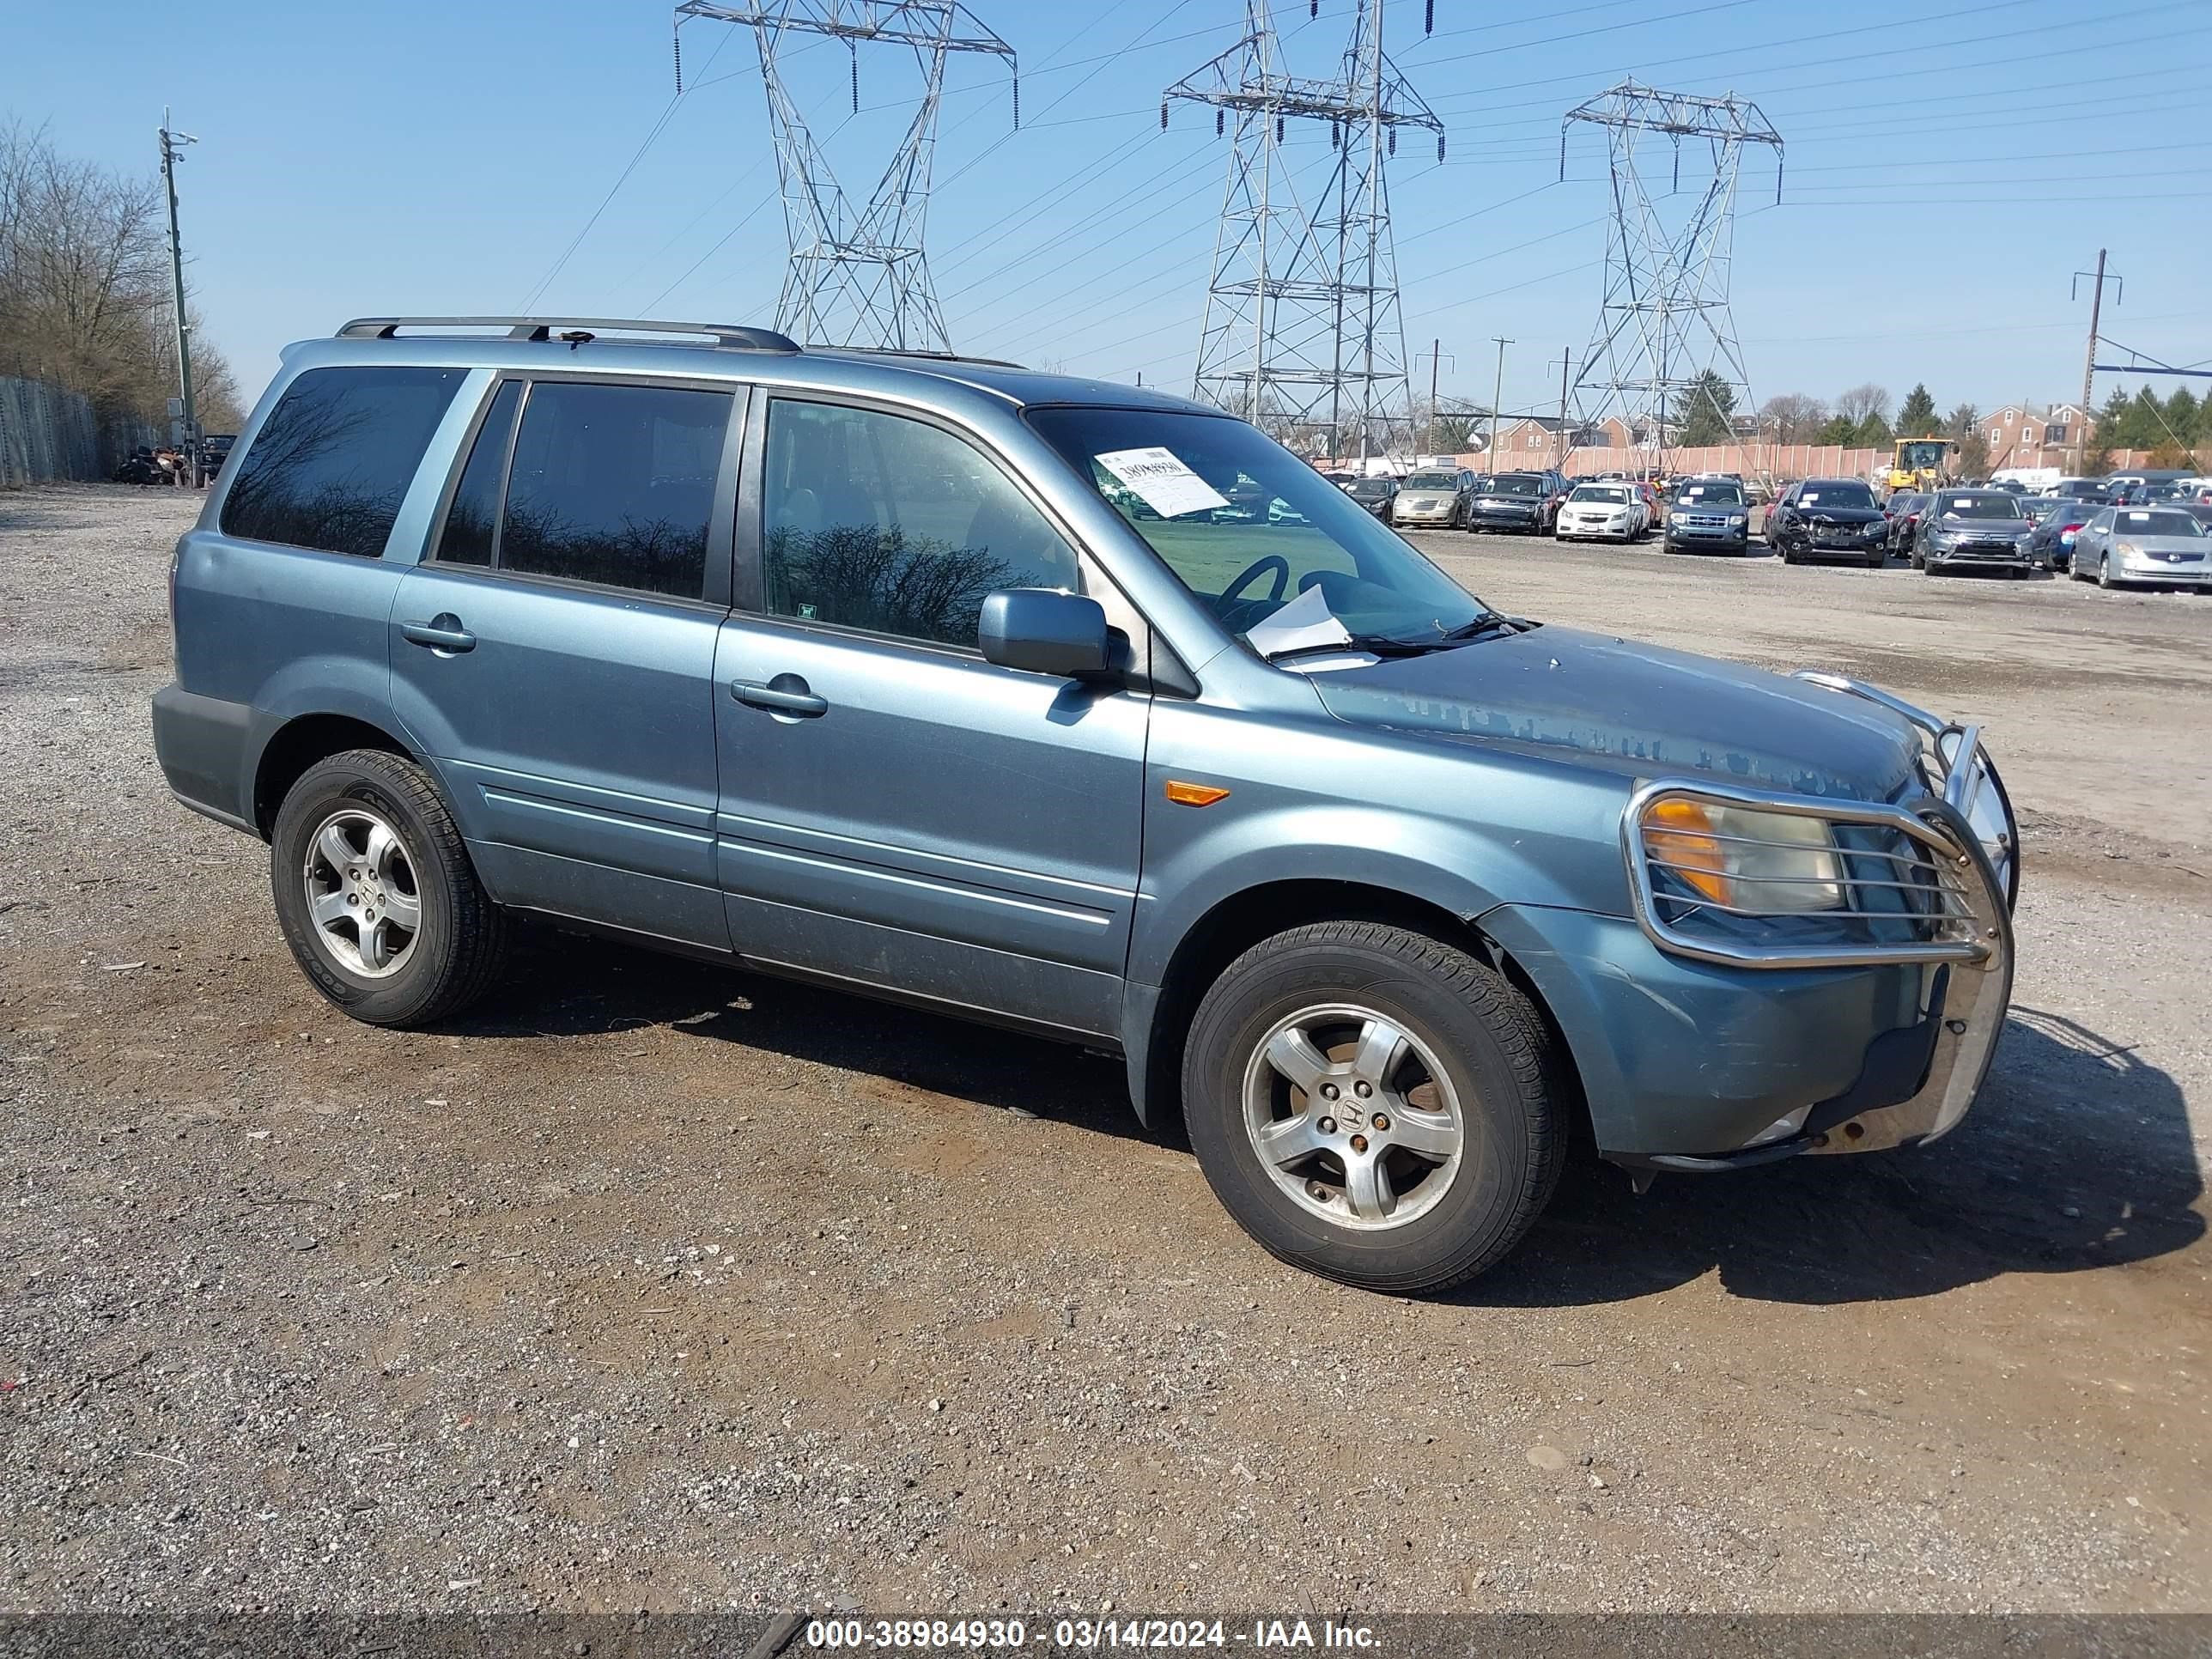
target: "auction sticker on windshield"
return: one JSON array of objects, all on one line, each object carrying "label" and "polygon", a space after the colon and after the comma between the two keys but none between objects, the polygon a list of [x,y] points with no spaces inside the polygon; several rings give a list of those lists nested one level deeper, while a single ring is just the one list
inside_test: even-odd
[{"label": "auction sticker on windshield", "polygon": [[1149,447],[1099,454],[1097,461],[1165,519],[1229,506],[1229,502],[1165,447]]}]

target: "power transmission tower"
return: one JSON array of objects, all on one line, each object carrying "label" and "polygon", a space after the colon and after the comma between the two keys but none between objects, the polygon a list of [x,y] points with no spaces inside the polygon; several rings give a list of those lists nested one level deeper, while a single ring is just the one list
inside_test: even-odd
[{"label": "power transmission tower", "polygon": [[[1018,126],[1018,81],[1014,50],[955,0],[765,0],[746,6],[687,0],[676,8],[677,27],[695,17],[753,27],[771,118],[789,243],[789,263],[778,307],[776,326],[803,342],[950,353],[951,343],[927,269],[924,227],[946,58],[957,51],[1001,57],[1015,76],[1014,117]],[[846,44],[852,60],[854,112],[860,112],[858,48],[862,44],[908,46],[921,73],[924,91],[912,120],[864,207],[857,210],[836,178],[787,86],[777,59],[787,35],[815,36]],[[680,33],[676,61],[681,91]]]},{"label": "power transmission tower", "polygon": [[[1269,0],[1246,0],[1245,33],[1236,46],[1166,89],[1160,112],[1164,129],[1174,100],[1213,106],[1218,134],[1234,115],[1235,132],[1194,382],[1194,395],[1287,435],[1322,436],[1333,456],[1346,453],[1346,426],[1352,423],[1362,457],[1376,436],[1411,438],[1410,393],[1384,172],[1401,126],[1420,127],[1436,134],[1439,162],[1443,155],[1443,125],[1382,49],[1382,0],[1356,0],[1352,36],[1338,78],[1299,77],[1285,70]],[[1304,211],[1281,153],[1291,118],[1328,122],[1336,159],[1312,214]]]},{"label": "power transmission tower", "polygon": [[[1722,408],[1717,387],[1728,386],[1734,407],[1753,407],[1729,298],[1738,179],[1746,145],[1771,145],[1776,155],[1776,200],[1780,201],[1782,138],[1753,101],[1657,91],[1628,80],[1567,112],[1562,126],[1560,172],[1565,176],[1568,131],[1578,121],[1604,127],[1608,136],[1612,205],[1601,313],[1576,382],[1578,417],[1586,424],[1618,412],[1630,426],[1648,420],[1658,466],[1663,466],[1670,420],[1688,420],[1700,398],[1729,431],[1733,408]],[[1654,198],[1646,168],[1654,149],[1664,143],[1668,185],[1662,201],[1680,196],[1682,148],[1684,140],[1705,140],[1711,173],[1684,203],[1664,209]]]}]

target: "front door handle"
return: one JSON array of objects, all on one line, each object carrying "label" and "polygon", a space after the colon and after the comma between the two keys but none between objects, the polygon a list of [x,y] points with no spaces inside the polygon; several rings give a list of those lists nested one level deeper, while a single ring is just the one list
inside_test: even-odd
[{"label": "front door handle", "polygon": [[412,643],[447,653],[465,653],[473,649],[477,643],[476,636],[464,629],[459,617],[447,611],[427,622],[409,622],[401,623],[402,636]]},{"label": "front door handle", "polygon": [[741,680],[732,682],[731,693],[738,702],[778,714],[798,717],[817,717],[828,712],[827,700],[811,692],[803,677],[785,672],[767,684]]}]

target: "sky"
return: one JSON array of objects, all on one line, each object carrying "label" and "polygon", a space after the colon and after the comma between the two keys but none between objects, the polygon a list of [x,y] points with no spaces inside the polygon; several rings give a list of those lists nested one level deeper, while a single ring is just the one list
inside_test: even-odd
[{"label": "sky", "polygon": [[[1581,357],[1599,317],[1610,196],[1602,133],[1577,126],[1560,177],[1563,112],[1627,76],[1672,90],[1751,97],[1786,142],[1780,206],[1768,157],[1747,158],[1735,231],[1732,310],[1754,398],[1881,383],[1898,399],[1923,380],[1942,407],[2078,398],[2088,312],[2075,276],[2111,250],[2105,337],[2178,366],[2212,361],[2211,0],[1878,0],[1852,8],[1787,0],[1615,0],[1517,8],[1489,1],[1428,0],[1385,0],[1385,48],[1448,127],[1447,161],[1413,133],[1389,172],[1407,353],[1424,383],[1437,341],[1442,393],[1487,403],[1500,359],[1507,410],[1555,408],[1562,350]],[[44,125],[60,149],[125,169],[150,169],[163,108],[198,140],[179,179],[196,303],[251,398],[275,369],[280,347],[361,314],[541,312],[772,323],[787,252],[769,118],[751,30],[700,19],[682,29],[685,92],[673,89],[671,5],[660,0],[366,0],[347,8],[227,0],[183,27],[130,26],[115,9],[52,0],[0,0],[0,115]],[[1132,0],[1115,5],[972,0],[971,9],[1018,52],[1022,125],[1016,132],[1006,65],[983,54],[955,55],[947,75],[927,238],[939,296],[959,349],[1188,389],[1230,154],[1205,108],[1181,104],[1161,131],[1161,90],[1237,41],[1243,0]],[[910,54],[822,45],[783,58],[787,82],[847,190],[862,198],[913,111],[920,81]],[[1274,13],[1292,72],[1333,74],[1349,34],[1353,0],[1283,0]],[[1325,127],[1290,135],[1307,200],[1331,155]]]}]

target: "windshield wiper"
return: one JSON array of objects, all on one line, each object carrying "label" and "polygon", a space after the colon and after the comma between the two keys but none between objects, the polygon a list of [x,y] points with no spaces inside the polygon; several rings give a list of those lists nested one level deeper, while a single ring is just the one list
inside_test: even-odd
[{"label": "windshield wiper", "polygon": [[1462,643],[1500,634],[1518,634],[1526,624],[1493,611],[1484,611],[1464,624],[1441,633],[1436,641],[1425,643]]},{"label": "windshield wiper", "polygon": [[1351,635],[1345,641],[1317,642],[1286,647],[1267,653],[1263,659],[1271,665],[1310,656],[1334,653],[1364,653],[1382,657],[1414,655],[1430,647],[1430,641],[1408,641],[1388,636],[1362,634]]}]

